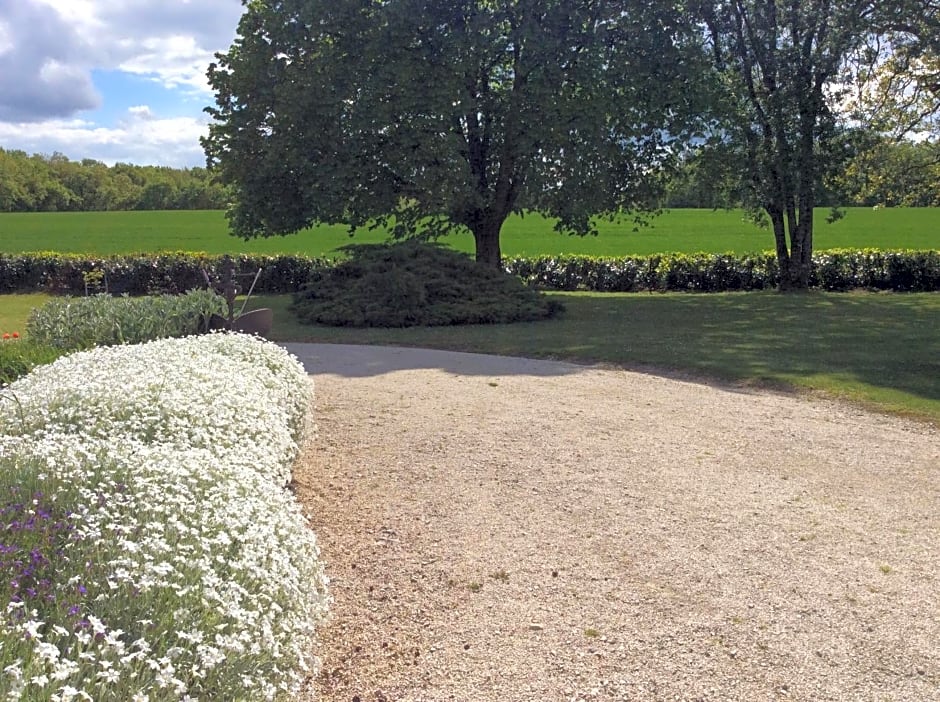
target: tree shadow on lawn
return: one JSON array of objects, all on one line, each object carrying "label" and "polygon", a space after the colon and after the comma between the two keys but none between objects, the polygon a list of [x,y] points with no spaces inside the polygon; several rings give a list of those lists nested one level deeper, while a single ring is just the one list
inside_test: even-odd
[{"label": "tree shadow on lawn", "polygon": [[[454,360],[433,351],[407,358],[401,346],[552,360],[567,359],[573,364],[529,366],[522,359],[508,359],[504,374],[554,375],[581,372],[583,363],[601,363],[638,371],[733,388],[744,385],[776,388],[810,387],[839,394],[858,385],[860,397],[878,392],[901,393],[928,403],[940,401],[940,294],[829,293],[815,292],[784,295],[774,292],[707,294],[603,294],[555,293],[568,309],[560,319],[504,325],[373,330],[296,326],[286,328],[284,339],[358,345],[365,344],[394,347],[384,357],[356,357],[358,346],[329,350],[343,366],[342,373],[353,376],[373,375],[417,366],[439,368],[455,373],[493,375],[488,360],[473,357]],[[313,363],[311,372],[323,372]],[[938,416],[940,408],[927,409]]]},{"label": "tree shadow on lawn", "polygon": [[635,319],[661,320],[662,344],[671,348],[656,354],[676,365],[731,379],[778,382],[834,389],[865,385],[937,402],[940,396],[940,296],[929,294],[810,293],[799,294],[753,293],[672,296],[665,298],[637,299],[633,305]]}]

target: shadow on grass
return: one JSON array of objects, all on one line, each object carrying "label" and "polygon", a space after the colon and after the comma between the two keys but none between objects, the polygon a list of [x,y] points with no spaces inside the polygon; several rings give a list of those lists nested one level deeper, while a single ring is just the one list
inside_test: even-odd
[{"label": "shadow on grass", "polygon": [[601,362],[665,375],[718,380],[735,384],[806,389],[844,397],[888,411],[915,414],[940,420],[940,294],[808,293],[787,295],[765,292],[717,294],[614,294],[556,293],[568,310],[559,320],[508,325],[404,329],[349,329],[301,325],[287,310],[289,297],[264,298],[264,303],[279,307],[275,332],[279,340],[420,347],[581,362]]}]

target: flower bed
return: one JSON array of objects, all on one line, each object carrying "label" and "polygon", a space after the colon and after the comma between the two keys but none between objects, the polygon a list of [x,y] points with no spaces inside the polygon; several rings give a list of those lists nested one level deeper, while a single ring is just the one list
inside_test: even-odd
[{"label": "flower bed", "polygon": [[286,484],[302,437],[310,385],[300,364],[277,346],[242,335],[210,335],[88,351],[61,358],[0,390],[0,539],[0,697],[29,700],[93,700],[272,699],[295,692],[317,663],[311,656],[314,633],[328,606],[326,583],[315,538]]}]

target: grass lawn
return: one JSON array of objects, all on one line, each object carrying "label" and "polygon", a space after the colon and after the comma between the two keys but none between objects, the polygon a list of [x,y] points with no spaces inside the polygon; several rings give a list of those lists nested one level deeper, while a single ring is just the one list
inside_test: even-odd
[{"label": "grass lawn", "polygon": [[[67,253],[109,254],[166,251],[201,251],[214,254],[243,252],[333,255],[336,248],[350,243],[367,243],[385,240],[385,231],[361,231],[351,240],[344,225],[321,227],[290,236],[246,241],[229,236],[223,212],[215,211],[153,212],[55,213],[0,213],[0,254],[51,250]],[[677,209],[651,220],[650,226],[635,231],[632,222],[601,222],[598,237],[567,237],[553,232],[551,222],[538,215],[510,218],[503,229],[502,246],[504,255],[552,255],[564,253],[612,256],[641,255],[671,251],[687,252],[750,252],[774,249],[772,233],[745,221],[740,211],[722,211]],[[815,249],[837,248],[930,249],[940,247],[940,208],[901,208],[891,209],[849,208],[845,218],[831,225],[824,222],[829,210],[821,209],[816,213]],[[462,234],[446,240],[457,249],[468,252],[474,250],[471,236]]]},{"label": "grass lawn", "polygon": [[275,308],[275,337],[280,340],[402,345],[578,361],[599,361],[618,365],[684,373],[738,383],[817,391],[855,401],[882,411],[919,416],[940,422],[940,294],[807,293],[795,295],[764,292],[698,295],[554,293],[568,307],[564,316],[556,320],[512,325],[401,329],[350,329],[300,325],[288,310],[289,296],[261,296],[252,304]]},{"label": "grass lawn", "polygon": [[38,293],[34,294],[0,295],[0,334],[17,332],[23,335],[25,331],[25,322],[31,310],[35,307],[43,305],[49,298],[47,294]]},{"label": "grass lawn", "polygon": [[[676,373],[743,384],[805,390],[845,398],[877,410],[919,417],[940,425],[940,294],[810,293],[790,295],[764,292],[698,295],[690,294],[618,294],[554,293],[568,308],[561,319],[523,324],[401,329],[351,329],[301,325],[289,311],[290,295],[252,297],[250,308],[269,306],[275,310],[274,339],[280,341],[399,345],[590,362],[596,361],[657,372]],[[30,308],[46,299],[41,295],[0,295],[0,330],[22,330]]]}]

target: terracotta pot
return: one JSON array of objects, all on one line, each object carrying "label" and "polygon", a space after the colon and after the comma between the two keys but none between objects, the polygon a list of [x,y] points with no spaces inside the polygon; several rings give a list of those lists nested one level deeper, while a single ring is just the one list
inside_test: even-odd
[{"label": "terracotta pot", "polygon": [[260,308],[245,313],[234,319],[233,330],[243,333],[264,336],[269,334],[273,325],[273,310],[270,308]]},{"label": "terracotta pot", "polygon": [[[234,331],[262,336],[269,334],[273,325],[273,310],[269,308],[260,308],[245,313],[235,318],[231,328]],[[228,319],[213,313],[208,321],[208,331],[230,329]]]}]

